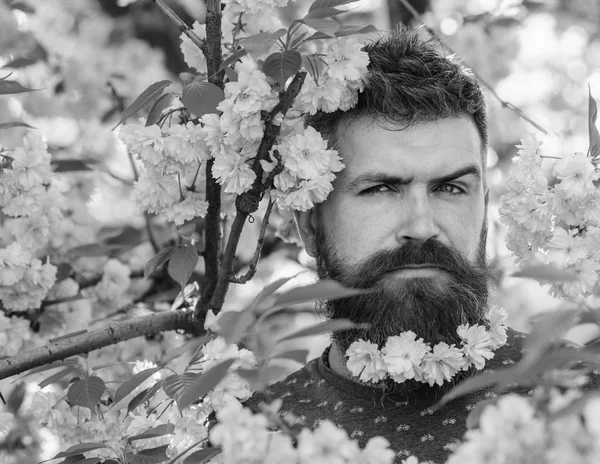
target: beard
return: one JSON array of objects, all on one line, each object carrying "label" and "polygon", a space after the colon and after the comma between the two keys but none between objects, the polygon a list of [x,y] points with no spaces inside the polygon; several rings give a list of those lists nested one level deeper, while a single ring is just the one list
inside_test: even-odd
[{"label": "beard", "polygon": [[[347,287],[369,289],[367,293],[342,299],[328,301],[322,304],[321,311],[327,317],[334,319],[348,319],[356,323],[368,323],[368,328],[335,332],[332,336],[342,356],[354,341],[363,339],[377,344],[381,350],[389,337],[411,330],[426,342],[434,345],[440,342],[460,346],[460,339],[455,331],[460,324],[484,324],[488,306],[490,274],[486,263],[485,252],[487,229],[484,223],[482,227],[475,264],[471,262],[457,250],[434,239],[424,241],[410,240],[395,249],[379,251],[354,265],[345,264],[337,255],[317,213],[316,261],[319,278],[333,279]],[[443,269],[444,275],[433,278],[400,278],[391,274],[402,266],[426,264]]]}]

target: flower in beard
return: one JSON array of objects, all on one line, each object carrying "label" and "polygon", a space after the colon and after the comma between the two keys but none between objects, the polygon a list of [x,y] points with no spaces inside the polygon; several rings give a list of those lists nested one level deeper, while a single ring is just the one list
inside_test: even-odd
[{"label": "flower in beard", "polygon": [[486,360],[492,359],[494,356],[492,349],[493,341],[490,333],[483,325],[475,325],[471,326],[465,325],[460,325],[457,329],[457,333],[463,342],[462,349],[467,358],[467,362],[463,369],[465,370],[474,365],[477,370],[481,370],[485,365]]},{"label": "flower in beard", "polygon": [[417,339],[415,333],[411,331],[407,331],[397,336],[391,336],[382,350],[384,363],[388,372],[394,381],[400,383],[409,379],[422,380],[422,372],[420,365],[424,357],[432,349],[421,339]]},{"label": "flower in beard", "polygon": [[346,353],[348,359],[347,366],[352,375],[359,378],[362,382],[377,382],[384,379],[386,375],[386,370],[383,359],[382,354],[375,343],[368,342],[361,339],[351,344]]},{"label": "flower in beard", "polygon": [[426,354],[423,361],[423,380],[428,382],[431,387],[434,383],[441,386],[445,381],[449,381],[456,373],[464,368],[467,363],[465,356],[461,350],[455,346],[441,342],[433,347],[432,352]]}]

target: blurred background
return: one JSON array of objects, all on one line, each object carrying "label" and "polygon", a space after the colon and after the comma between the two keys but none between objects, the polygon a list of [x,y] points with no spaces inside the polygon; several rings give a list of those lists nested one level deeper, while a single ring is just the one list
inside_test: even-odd
[{"label": "blurred background", "polygon": [[[86,244],[109,230],[125,225],[143,230],[145,217],[128,201],[133,175],[128,155],[112,130],[121,111],[152,83],[188,71],[180,47],[179,31],[152,1],[104,0],[0,0],[0,76],[13,72],[12,78],[39,91],[0,98],[0,123],[21,120],[41,130],[47,138],[56,171],[69,171],[70,202],[67,219],[73,227],[57,246],[70,248]],[[600,2],[593,0],[409,0],[410,8],[398,0],[362,0],[351,5],[343,20],[351,24],[373,24],[382,32],[401,22],[417,28],[422,18],[480,79],[488,99],[490,144],[488,177],[491,190],[489,256],[509,271],[515,267],[503,243],[503,230],[498,221],[497,208],[516,145],[526,132],[537,132],[544,142],[543,150],[548,157],[587,150],[588,85],[600,96]],[[266,284],[276,279],[304,271],[311,263],[300,247],[272,235],[266,243],[259,272],[247,286],[233,286],[226,303],[227,309],[239,309]],[[497,299],[509,311],[511,326],[526,331],[528,316],[559,305],[537,283],[507,277],[498,290]],[[173,300],[178,288],[171,282],[149,284],[135,274],[153,254],[148,244],[141,244],[124,257],[132,270],[132,294],[125,304],[139,309],[141,305],[164,305]],[[205,22],[203,0],[169,0],[170,6],[189,24]],[[240,250],[239,269],[251,259],[259,225],[247,228]],[[305,13],[310,1],[296,0],[281,12],[283,24]],[[0,146],[7,148],[17,146],[26,129],[0,130]],[[93,275],[100,267],[99,261],[87,256],[78,261],[81,272]],[[522,109],[535,125],[506,107],[507,102]],[[315,276],[305,271],[293,283],[312,282]],[[326,340],[313,344],[316,355]],[[158,236],[169,236],[158,223]]]}]

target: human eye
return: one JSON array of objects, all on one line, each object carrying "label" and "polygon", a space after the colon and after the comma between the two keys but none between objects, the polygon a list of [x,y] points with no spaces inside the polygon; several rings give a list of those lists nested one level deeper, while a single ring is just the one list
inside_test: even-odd
[{"label": "human eye", "polygon": [[359,195],[364,196],[376,195],[393,191],[393,190],[389,185],[383,184],[378,184],[362,190],[360,191]]},{"label": "human eye", "polygon": [[452,195],[461,195],[466,194],[466,190],[454,184],[446,183],[448,184],[441,184],[441,185],[437,187],[437,192],[438,191],[445,194]]}]

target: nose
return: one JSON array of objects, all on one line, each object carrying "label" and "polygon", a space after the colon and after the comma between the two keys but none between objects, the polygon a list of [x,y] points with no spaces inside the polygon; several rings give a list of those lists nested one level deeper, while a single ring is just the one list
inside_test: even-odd
[{"label": "nose", "polygon": [[397,232],[397,240],[401,243],[414,240],[425,241],[431,238],[438,238],[440,231],[430,200],[426,194],[413,195],[405,201],[401,207],[405,210],[402,215],[402,222]]}]

